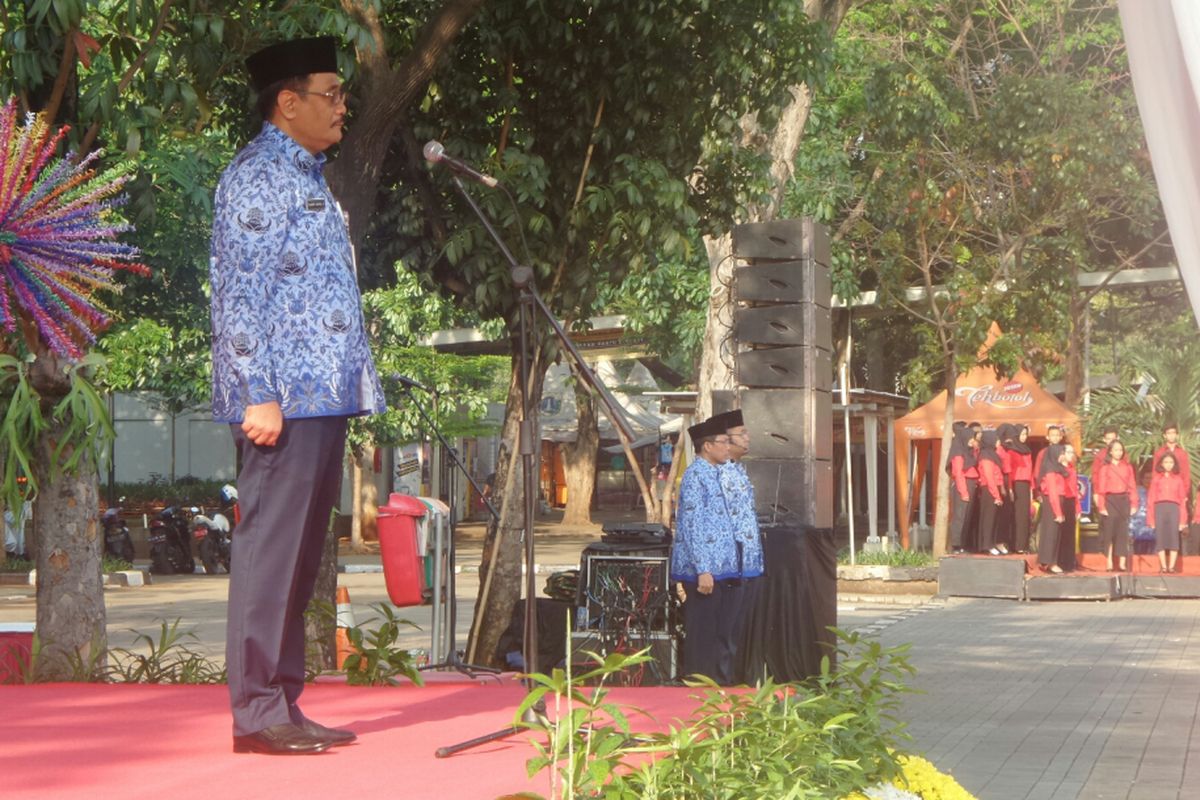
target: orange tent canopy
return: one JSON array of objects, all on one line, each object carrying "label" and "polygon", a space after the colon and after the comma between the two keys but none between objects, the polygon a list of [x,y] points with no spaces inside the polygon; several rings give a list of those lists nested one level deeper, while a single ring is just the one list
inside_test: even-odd
[{"label": "orange tent canopy", "polygon": [[[1062,402],[1042,388],[1028,371],[1021,369],[1011,378],[1003,379],[992,367],[979,365],[958,379],[954,399],[953,417],[955,421],[978,422],[986,429],[995,429],[1005,423],[1029,425],[1031,436],[1044,436],[1048,425],[1064,425],[1067,430],[1067,439],[1079,449],[1078,416]],[[925,467],[942,440],[948,392],[944,390],[928,402],[894,422],[896,490],[898,506],[901,510],[899,523],[902,544],[909,547],[909,527],[913,514],[914,499],[920,490]],[[917,442],[918,464],[916,487],[910,486],[910,445]],[[934,474],[934,482],[942,476]]]}]

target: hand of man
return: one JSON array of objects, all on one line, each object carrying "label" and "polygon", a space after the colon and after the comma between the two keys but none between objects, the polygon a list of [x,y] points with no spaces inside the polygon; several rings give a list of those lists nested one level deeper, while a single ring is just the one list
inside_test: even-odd
[{"label": "hand of man", "polygon": [[698,577],[697,584],[698,582],[697,590],[700,594],[707,595],[712,594],[714,586],[714,581],[711,573],[701,573]]},{"label": "hand of man", "polygon": [[1101,510],[1100,509],[1099,514],[1103,516],[1108,516],[1108,514],[1107,510]]},{"label": "hand of man", "polygon": [[267,446],[275,446],[283,427],[283,419],[281,409],[277,401],[270,401],[266,403],[246,406],[242,429],[253,444]]},{"label": "hand of man", "polygon": [[1063,523],[1065,521],[1065,517],[1060,516],[1054,518],[1054,521],[1059,524]]}]

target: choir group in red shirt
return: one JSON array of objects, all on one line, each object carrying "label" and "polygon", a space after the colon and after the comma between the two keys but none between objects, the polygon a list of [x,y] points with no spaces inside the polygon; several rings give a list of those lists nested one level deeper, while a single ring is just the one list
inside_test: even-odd
[{"label": "choir group in red shirt", "polygon": [[[952,481],[951,546],[955,553],[976,552],[998,555],[1028,551],[1034,500],[1039,500],[1037,560],[1044,570],[1057,574],[1075,568],[1075,526],[1080,504],[1074,447],[1063,442],[1064,428],[1052,424],[1046,431],[1047,446],[1033,454],[1029,445],[1029,426],[1005,424],[994,431],[985,431],[976,423],[957,423],[947,465]],[[1093,510],[1098,518],[1100,546],[1109,569],[1126,570],[1130,540],[1130,518],[1139,508],[1138,477],[1115,428],[1108,428],[1093,460]],[[1155,546],[1163,574],[1176,571],[1182,538],[1188,534],[1190,479],[1190,460],[1178,440],[1177,426],[1168,423],[1163,430],[1164,444],[1155,452],[1150,467],[1150,487],[1145,499],[1147,524],[1155,530]],[[1200,524],[1200,496],[1196,497],[1192,521]]]}]

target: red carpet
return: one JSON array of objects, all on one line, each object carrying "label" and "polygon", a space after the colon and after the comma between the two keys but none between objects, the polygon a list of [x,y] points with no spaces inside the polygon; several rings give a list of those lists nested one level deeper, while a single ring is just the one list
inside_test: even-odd
[{"label": "red carpet", "polygon": [[[176,686],[69,684],[0,687],[0,798],[157,797],[185,800],[295,799],[352,800],[374,797],[402,797],[408,800],[489,800],[518,791],[549,792],[548,774],[526,778],[525,760],[536,754],[526,733],[437,760],[433,750],[509,726],[525,690],[511,680],[467,683],[432,675],[426,687],[359,688],[333,682],[308,686],[301,701],[308,716],[323,723],[355,730],[359,742],[314,756],[284,757],[232,754],[226,686]],[[692,688],[614,688],[610,699],[648,711],[655,722],[630,719],[636,730],[664,730],[695,707]]]}]

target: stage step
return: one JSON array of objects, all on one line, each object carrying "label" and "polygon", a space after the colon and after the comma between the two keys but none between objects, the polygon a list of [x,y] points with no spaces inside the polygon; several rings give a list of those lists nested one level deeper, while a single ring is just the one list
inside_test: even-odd
[{"label": "stage step", "polygon": [[1030,600],[1111,600],[1122,596],[1120,581],[1117,575],[1101,575],[1072,574],[1059,576],[1032,576],[1025,580],[1025,599]]},{"label": "stage step", "polygon": [[965,556],[947,556],[940,559],[938,574],[938,590],[940,595],[954,596],[1020,599],[1024,598],[1024,577],[1027,563],[1021,558]]},{"label": "stage step", "polygon": [[1177,598],[1200,598],[1200,577],[1184,575],[1145,574],[1120,577],[1125,596],[1134,597]]}]

